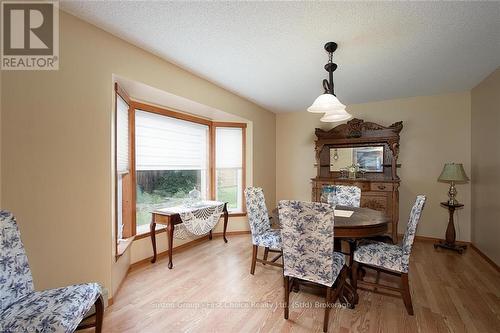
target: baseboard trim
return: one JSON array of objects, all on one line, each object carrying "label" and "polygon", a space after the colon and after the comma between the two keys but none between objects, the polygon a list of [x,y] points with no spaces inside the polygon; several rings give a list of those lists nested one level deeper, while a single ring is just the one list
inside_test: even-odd
[{"label": "baseboard trim", "polygon": [[[426,236],[422,236],[416,235],[415,238],[415,240],[425,242],[435,242],[444,241],[446,240],[442,238],[430,237]],[[463,241],[456,241],[457,244],[462,245],[471,245],[471,242]],[[405,235],[401,234],[398,234],[398,239],[403,239],[401,238]]]},{"label": "baseboard trim", "polygon": [[[467,245],[471,248],[477,253],[488,263],[498,272],[500,272],[500,266],[498,265],[485,254],[471,242],[461,241],[456,241],[457,244],[462,245]],[[423,236],[415,236],[415,240],[426,242],[432,242],[445,241],[445,239],[431,237]],[[402,237],[403,235],[398,233],[398,237]]]},{"label": "baseboard trim", "polygon": [[471,242],[470,247],[475,251],[487,262],[498,272],[500,273],[500,267],[492,260],[478,248],[473,244]]}]

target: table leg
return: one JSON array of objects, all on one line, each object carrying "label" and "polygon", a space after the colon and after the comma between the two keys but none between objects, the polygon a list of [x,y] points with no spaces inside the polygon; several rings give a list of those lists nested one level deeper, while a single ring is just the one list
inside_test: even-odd
[{"label": "table leg", "polygon": [[223,211],[224,215],[224,221],[223,238],[225,243],[229,242],[228,241],[226,237],[226,233],[228,221],[228,216],[227,203],[225,203]]},{"label": "table leg", "polygon": [[155,229],[156,225],[154,215],[153,213],[152,216],[150,226],[150,235],[152,244],[153,252],[153,257],[151,261],[151,263],[155,263],[157,258],[156,241]]},{"label": "table leg", "polygon": [[[359,297],[355,288],[351,284],[346,281],[343,288],[340,296],[341,300],[349,305],[349,308],[354,309],[354,305],[358,303]],[[349,261],[348,272],[347,276],[352,284],[353,273],[352,271],[353,265],[353,255],[356,248],[356,240],[352,240],[348,240],[349,248]]]},{"label": "table leg", "polygon": [[167,233],[168,249],[168,253],[169,259],[168,268],[171,269],[173,268],[172,258],[173,242],[174,226],[170,221],[167,225]]},{"label": "table leg", "polygon": [[210,230],[209,233],[209,240],[212,240],[212,230]]}]

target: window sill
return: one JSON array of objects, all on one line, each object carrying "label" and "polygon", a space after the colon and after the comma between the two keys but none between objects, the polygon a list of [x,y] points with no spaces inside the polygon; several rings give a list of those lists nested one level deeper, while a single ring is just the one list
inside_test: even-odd
[{"label": "window sill", "polygon": [[116,260],[123,255],[130,246],[135,238],[135,236],[133,236],[122,240],[118,243],[116,257],[115,255]]},{"label": "window sill", "polygon": [[[150,232],[149,230],[147,231],[143,231],[139,233],[136,235],[134,240],[139,240],[145,238],[150,237]],[[164,225],[159,225],[157,224],[156,226],[155,235],[160,234],[158,233],[165,232],[166,230],[166,226]]]}]

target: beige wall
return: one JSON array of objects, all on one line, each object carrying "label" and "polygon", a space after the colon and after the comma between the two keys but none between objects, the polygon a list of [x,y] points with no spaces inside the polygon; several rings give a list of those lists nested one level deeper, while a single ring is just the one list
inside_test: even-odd
[{"label": "beige wall", "polygon": [[498,239],[500,232],[500,150],[499,146],[500,140],[500,67],[471,91],[472,137],[472,242],[491,259],[500,265],[500,243]]},{"label": "beige wall", "polygon": [[60,71],[24,71],[2,73],[1,180],[2,208],[12,210],[17,217],[34,276],[36,288],[45,288],[92,280],[101,282],[112,291],[116,288],[123,273],[131,259],[123,258],[115,265],[112,256],[113,243],[112,236],[112,74],[128,78],[250,120],[253,124],[253,183],[265,188],[270,206],[275,202],[275,115],[239,97],[66,13],[60,12]]},{"label": "beige wall", "polygon": [[[417,194],[426,194],[428,199],[418,231],[418,235],[443,238],[448,220],[447,211],[438,204],[447,199],[448,185],[436,182],[445,162],[456,162],[463,163],[467,173],[470,174],[470,117],[470,92],[459,93],[435,96],[410,98],[354,105],[350,105],[348,109],[355,117],[387,125],[402,120],[404,125],[401,135],[400,155],[399,162],[403,165],[398,171],[401,178],[400,195],[400,217],[399,232],[403,232],[413,203]],[[314,128],[319,127],[329,129],[335,125],[320,123],[321,116],[305,112],[282,114],[277,115],[277,179],[277,200],[286,199],[310,200],[311,196],[310,178],[315,177],[314,158]],[[458,211],[459,234],[458,238],[466,241],[470,240],[470,184],[456,186],[459,192],[458,199],[465,204],[465,209]]]},{"label": "beige wall", "polygon": [[1,131],[2,125],[1,121],[2,117],[2,98],[1,100],[2,92],[1,94],[2,88],[2,72],[4,72],[0,70],[0,208],[3,207],[2,204],[1,189],[2,185],[2,180],[1,173],[2,175],[1,168],[1,161],[2,157],[1,150],[2,152],[1,136],[2,138]]}]

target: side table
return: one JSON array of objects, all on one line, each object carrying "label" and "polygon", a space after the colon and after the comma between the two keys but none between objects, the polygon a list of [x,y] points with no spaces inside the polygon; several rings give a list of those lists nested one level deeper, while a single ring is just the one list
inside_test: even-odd
[{"label": "side table", "polygon": [[441,206],[448,208],[449,214],[449,220],[446,232],[446,241],[440,241],[434,244],[435,249],[439,247],[442,248],[456,251],[461,254],[467,249],[466,245],[455,244],[456,237],[454,223],[454,213],[456,208],[461,208],[465,205],[461,204],[457,204],[453,205],[446,202],[441,202]]}]

